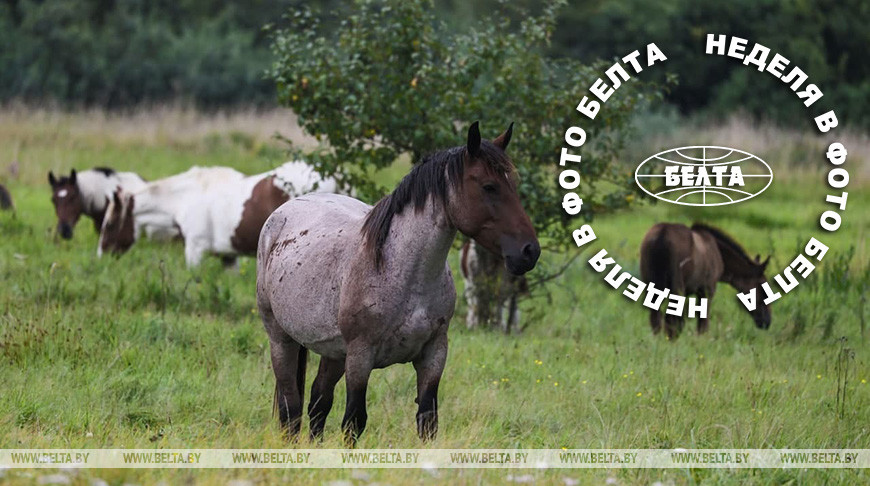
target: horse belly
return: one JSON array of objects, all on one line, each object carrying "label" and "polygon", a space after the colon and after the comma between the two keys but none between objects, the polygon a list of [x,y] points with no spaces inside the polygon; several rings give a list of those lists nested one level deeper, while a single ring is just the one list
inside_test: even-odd
[{"label": "horse belly", "polygon": [[338,325],[339,285],[337,275],[324,272],[318,262],[328,261],[333,258],[328,248],[307,246],[303,244],[286,243],[295,239],[292,237],[279,243],[285,248],[277,250],[279,255],[286,252],[279,268],[275,269],[271,277],[272,283],[270,297],[273,313],[282,329],[297,342],[319,354],[334,358],[345,355],[344,345]]}]

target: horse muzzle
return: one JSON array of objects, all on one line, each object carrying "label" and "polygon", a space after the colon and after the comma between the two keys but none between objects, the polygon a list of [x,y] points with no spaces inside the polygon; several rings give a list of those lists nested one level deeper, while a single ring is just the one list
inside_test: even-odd
[{"label": "horse muzzle", "polygon": [[532,240],[522,245],[518,252],[505,252],[503,255],[506,269],[511,273],[518,276],[526,273],[534,268],[541,253],[541,248],[538,240]]},{"label": "horse muzzle", "polygon": [[72,238],[73,234],[73,229],[71,225],[64,223],[62,223],[57,226],[57,231],[61,238],[68,240]]},{"label": "horse muzzle", "polygon": [[769,329],[771,324],[771,316],[769,310],[763,309],[760,315],[753,315],[753,319],[755,324],[757,328],[764,330]]}]

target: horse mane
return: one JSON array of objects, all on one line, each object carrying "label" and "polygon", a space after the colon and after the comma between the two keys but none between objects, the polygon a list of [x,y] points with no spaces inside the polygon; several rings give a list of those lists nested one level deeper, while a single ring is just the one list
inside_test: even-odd
[{"label": "horse mane", "polygon": [[91,169],[92,171],[99,172],[103,174],[107,177],[109,177],[115,174],[116,172],[114,169],[106,167],[95,167]]},{"label": "horse mane", "polygon": [[720,229],[704,223],[695,222],[690,228],[694,231],[704,231],[712,235],[717,241],[719,243],[730,249],[750,263],[754,266],[759,264],[749,256],[741,245],[732,237]]},{"label": "horse mane", "polygon": [[68,176],[61,176],[57,178],[56,186],[59,186],[71,183],[71,178]]},{"label": "horse mane", "polygon": [[[394,216],[400,214],[408,204],[413,204],[415,212],[422,210],[430,196],[439,204],[446,205],[448,194],[448,187],[455,187],[461,183],[463,175],[466,146],[459,146],[429,154],[407,174],[392,192],[378,201],[366,217],[361,230],[366,250],[370,252],[376,267],[380,269],[383,258],[383,247],[388,237]],[[482,140],[477,158],[485,162],[487,168],[495,173],[511,174],[514,168],[505,152],[487,140]]]}]

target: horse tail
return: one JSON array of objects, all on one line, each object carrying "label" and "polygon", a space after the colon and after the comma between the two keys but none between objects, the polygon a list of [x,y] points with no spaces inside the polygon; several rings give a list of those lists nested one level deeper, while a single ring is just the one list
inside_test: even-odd
[{"label": "horse tail", "polygon": [[276,384],[275,386],[273,399],[272,416],[274,417],[279,414],[279,404],[280,392],[278,384],[276,379]]},{"label": "horse tail", "polygon": [[659,226],[653,228],[647,235],[642,245],[641,260],[641,273],[643,279],[654,284],[658,288],[670,287],[675,275],[675,268],[676,262],[666,234],[667,231],[665,226]]},{"label": "horse tail", "polygon": [[298,357],[297,374],[297,387],[300,399],[300,404],[304,407],[304,399],[305,381],[308,356],[308,349],[300,345]]}]

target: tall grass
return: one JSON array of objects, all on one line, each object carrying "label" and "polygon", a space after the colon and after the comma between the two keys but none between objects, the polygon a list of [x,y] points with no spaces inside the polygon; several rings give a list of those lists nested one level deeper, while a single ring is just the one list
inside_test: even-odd
[{"label": "tall grass", "polygon": [[[772,253],[771,273],[784,268],[812,235],[832,248],[814,274],[773,306],[773,325],[769,331],[756,330],[730,288],[721,285],[711,307],[711,332],[700,337],[689,329],[675,343],[651,335],[643,309],[610,289],[580,257],[554,285],[550,298],[531,299],[524,310],[538,316],[519,337],[465,329],[461,301],[450,332],[450,352],[440,395],[441,428],[435,442],[422,446],[415,435],[414,369],[402,365],[374,372],[369,391],[369,425],[360,447],[621,448],[695,447],[700,448],[870,448],[870,370],[864,325],[868,272],[866,179],[855,171],[842,230],[823,235],[817,223],[826,191],[820,172],[781,170],[764,196],[724,211],[690,211],[664,204],[643,206],[594,221],[598,242],[636,275],[639,240],[654,221],[707,219],[729,231],[753,253]],[[134,138],[137,115],[109,122],[98,121],[102,114],[26,114],[0,116],[0,171],[4,160],[21,160],[21,176],[9,182],[18,212],[0,214],[0,447],[100,447],[183,448],[342,447],[338,426],[345,396],[341,382],[323,443],[285,443],[270,412],[273,383],[266,338],[255,310],[255,261],[243,257],[237,272],[224,270],[217,258],[208,258],[200,269],[186,270],[181,245],[140,242],[123,258],[96,258],[96,234],[84,221],[70,243],[53,236],[54,217],[44,172],[92,165],[105,156],[124,168],[159,177],[183,170],[194,163],[230,165],[251,172],[281,161],[284,155],[257,120],[222,129],[191,128],[153,138]],[[676,483],[680,484],[867,483],[867,472],[840,470],[543,470],[524,471],[540,484],[564,484],[566,479],[599,485],[613,478],[620,484]],[[256,471],[92,470],[70,475],[75,484],[99,478],[111,483],[222,483],[234,478],[266,483],[318,484],[332,480],[354,480],[352,471]],[[369,470],[369,481],[386,483],[504,484],[510,470],[433,471]],[[38,478],[7,470],[4,482],[27,485]],[[143,134],[162,125],[160,115],[142,123]],[[789,162],[766,156],[776,171]],[[817,138],[804,142],[817,154]],[[733,146],[751,151],[756,149],[736,140]],[[309,384],[317,367],[310,365]]]}]

